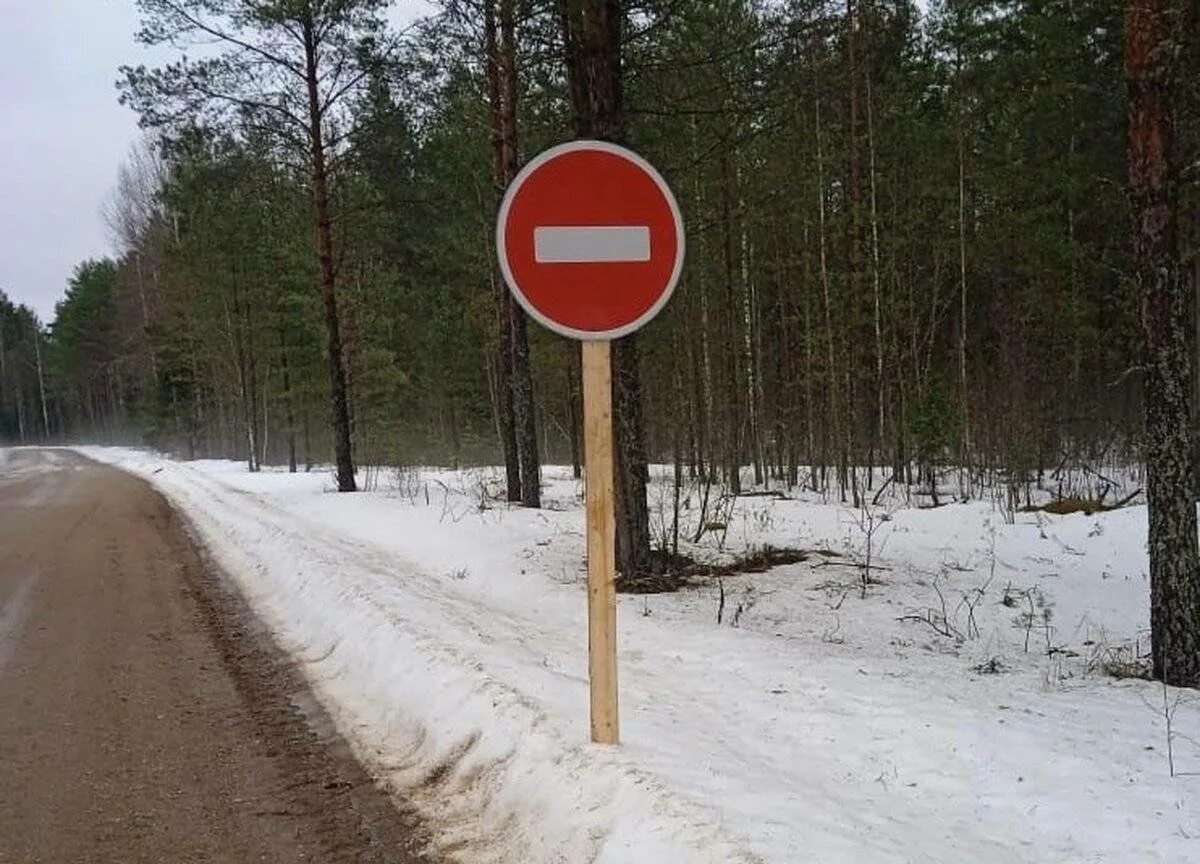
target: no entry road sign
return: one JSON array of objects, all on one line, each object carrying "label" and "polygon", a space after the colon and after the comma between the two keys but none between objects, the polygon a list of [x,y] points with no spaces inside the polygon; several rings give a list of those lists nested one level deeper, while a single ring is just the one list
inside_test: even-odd
[{"label": "no entry road sign", "polygon": [[535,320],[561,335],[582,340],[610,340],[627,334],[646,324],[667,302],[679,278],[684,256],[684,233],[678,205],[661,175],[637,154],[608,142],[581,140],[551,148],[530,161],[512,182],[503,199],[497,221],[496,238],[500,266],[505,279],[518,301]]},{"label": "no entry road sign", "polygon": [[497,254],[505,280],[520,304],[536,320],[559,334],[581,340],[586,479],[589,677],[592,742],[614,744],[619,743],[616,648],[615,551],[612,391],[610,341],[644,326],[666,303],[679,280],[684,254],[684,236],[679,207],[661,175],[636,153],[606,142],[582,140],[555,147],[537,156],[517,174],[502,200],[496,227]]}]

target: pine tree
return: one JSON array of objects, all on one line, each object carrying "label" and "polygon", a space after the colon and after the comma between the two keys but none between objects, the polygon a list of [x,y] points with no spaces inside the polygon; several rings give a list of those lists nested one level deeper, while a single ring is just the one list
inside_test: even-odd
[{"label": "pine tree", "polygon": [[138,38],[147,45],[218,44],[221,53],[198,60],[182,59],[155,70],[123,67],[122,97],[137,109],[146,125],[161,126],[206,116],[212,123],[225,121],[233,114],[304,159],[311,188],[320,292],[324,311],[338,491],[355,491],[348,384],[337,296],[337,271],[331,177],[350,117],[344,109],[368,76],[362,60],[378,50],[383,32],[383,0],[267,2],[224,0],[138,0],[144,22]]},{"label": "pine tree", "polygon": [[1175,8],[1163,0],[1128,0],[1126,11],[1126,65],[1129,92],[1128,145],[1129,180],[1134,220],[1134,276],[1142,295],[1145,338],[1146,461],[1151,593],[1151,633],[1154,676],[1170,684],[1200,687],[1200,553],[1197,546],[1194,451],[1192,445],[1192,380],[1195,345],[1195,299],[1181,267],[1176,211],[1178,204],[1172,89],[1179,53],[1172,37]]}]

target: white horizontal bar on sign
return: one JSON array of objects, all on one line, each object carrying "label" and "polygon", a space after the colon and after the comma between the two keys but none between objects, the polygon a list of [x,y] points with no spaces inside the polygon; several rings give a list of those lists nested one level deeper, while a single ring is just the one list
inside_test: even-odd
[{"label": "white horizontal bar on sign", "polygon": [[534,241],[535,261],[539,263],[599,263],[646,262],[650,260],[650,230],[648,226],[542,226],[534,228]]}]

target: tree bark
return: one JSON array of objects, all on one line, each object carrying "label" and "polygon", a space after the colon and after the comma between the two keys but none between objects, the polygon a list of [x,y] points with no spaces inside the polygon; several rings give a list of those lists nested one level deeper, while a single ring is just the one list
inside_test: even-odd
[{"label": "tree bark", "polygon": [[[625,134],[622,98],[622,54],[623,0],[561,0],[569,86],[573,98],[578,136],[620,142]],[[635,334],[613,341],[612,348],[615,453],[616,569],[627,578],[649,571],[652,565],[646,489],[648,474],[645,450],[638,341]]]},{"label": "tree bark", "polygon": [[43,423],[43,441],[49,441],[50,433],[46,396],[44,372],[40,347],[40,331],[36,322],[34,322],[33,330],[36,364],[41,412]]},{"label": "tree bark", "polygon": [[[965,135],[961,94],[956,109],[956,138],[958,169],[958,237],[960,298],[958,344],[959,378],[961,405],[961,448],[960,461],[967,474],[968,484],[970,475],[971,443],[967,359],[967,341],[968,315],[967,294],[968,290],[966,242],[965,149]],[[960,48],[956,52],[956,80],[960,77],[962,62]]]},{"label": "tree bark", "polygon": [[1174,48],[1167,16],[1168,0],[1128,0],[1126,7],[1126,71],[1128,94],[1127,159],[1134,228],[1134,276],[1140,292],[1145,340],[1145,430],[1153,672],[1156,678],[1178,686],[1200,686],[1200,552],[1198,548],[1191,438],[1192,294],[1186,283],[1177,245],[1175,167],[1173,163],[1174,128],[1170,95]]},{"label": "tree bark", "polygon": [[294,400],[294,395],[292,389],[285,331],[281,328],[279,332],[281,352],[281,367],[286,427],[287,425],[288,461],[289,473],[297,473],[297,457]]},{"label": "tree bark", "polygon": [[740,335],[741,328],[739,303],[736,298],[731,195],[730,188],[728,148],[727,142],[722,148],[720,160],[720,207],[722,260],[725,302],[725,334],[724,357],[726,394],[725,399],[725,463],[727,480],[731,494],[738,495],[742,492],[740,473],[743,455],[743,411],[741,403],[741,384],[742,380]]},{"label": "tree bark", "polygon": [[849,307],[853,311],[849,322],[844,329],[846,337],[843,341],[845,423],[843,429],[845,438],[840,468],[840,479],[844,501],[847,484],[852,492],[854,506],[859,507],[857,472],[858,456],[854,449],[856,425],[854,415],[857,402],[855,388],[857,355],[859,346],[858,321],[863,298],[863,238],[862,223],[863,203],[862,180],[862,154],[860,144],[860,97],[858,47],[859,16],[856,0],[847,0],[847,75],[849,111],[848,136],[848,218],[846,226]]},{"label": "tree bark", "polygon": [[509,297],[507,303],[512,323],[511,329],[513,420],[520,470],[521,500],[524,507],[540,508],[540,456],[537,435],[536,411],[527,332],[527,319],[524,310]]},{"label": "tree bark", "polygon": [[[512,297],[502,278],[493,273],[493,281],[498,337],[495,359],[496,418],[506,471],[506,501],[516,502],[521,500],[521,472],[515,424],[512,360]],[[488,95],[493,182],[497,195],[503,195],[511,176],[506,176],[500,52],[498,43],[495,0],[484,0],[484,46]]]},{"label": "tree bark", "polygon": [[227,303],[224,309],[225,321],[234,352],[236,364],[238,397],[242,418],[242,423],[246,449],[245,456],[249,473],[257,472],[254,409],[251,406],[253,387],[249,377],[247,352],[241,307],[240,292],[238,286],[239,275],[236,270],[231,273],[233,310],[231,314]]},{"label": "tree bark", "polygon": [[[540,508],[540,464],[533,388],[525,312],[505,289],[505,303],[510,322],[508,349],[511,353],[513,424],[520,470],[521,502],[526,507]],[[500,0],[499,9],[500,50],[499,55],[500,112],[502,152],[502,186],[507,187],[517,173],[518,157],[517,103],[518,87],[516,60],[516,21],[515,0]]]},{"label": "tree bark", "polygon": [[[825,194],[824,162],[822,140],[820,83],[818,79],[815,83],[816,90],[814,135],[816,144],[816,158],[818,195],[819,271],[823,303],[824,329],[827,369],[828,417],[826,425],[833,428],[825,433],[826,440],[835,442],[835,446],[841,446],[841,408],[839,396],[839,375],[835,360],[834,330],[832,320],[832,303],[827,250],[827,228]],[[823,474],[830,460],[830,454],[827,450],[821,465]],[[846,457],[844,453],[838,464],[843,464]],[[841,494],[844,501],[844,484]]]},{"label": "tree bark", "polygon": [[336,276],[333,257],[333,245],[325,146],[322,127],[323,119],[318,89],[320,80],[318,65],[316,35],[313,22],[310,16],[303,24],[303,37],[305,56],[305,80],[307,89],[312,192],[315,220],[320,283],[327,334],[327,347],[331,389],[331,406],[338,492],[353,492],[357,490],[351,447],[351,426],[347,392],[346,373],[336,295]]},{"label": "tree bark", "polygon": [[873,96],[869,69],[865,77],[865,86],[869,177],[873,312],[876,364],[876,428],[875,441],[879,451],[879,463],[884,465],[885,433],[885,356],[882,323],[882,297],[877,186],[876,154],[874,130]]}]

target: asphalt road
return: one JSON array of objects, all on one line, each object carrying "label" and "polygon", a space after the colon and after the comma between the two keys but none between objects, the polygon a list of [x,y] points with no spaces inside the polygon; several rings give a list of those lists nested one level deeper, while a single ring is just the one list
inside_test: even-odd
[{"label": "asphalt road", "polygon": [[235,591],[198,551],[180,518],[146,482],[62,450],[16,450],[0,460],[0,864],[139,862],[422,862],[419,826],[371,782],[307,691],[299,673],[286,661]]}]

